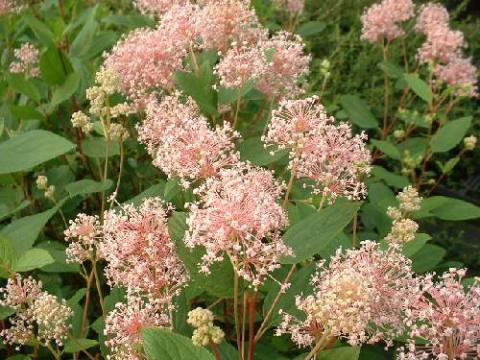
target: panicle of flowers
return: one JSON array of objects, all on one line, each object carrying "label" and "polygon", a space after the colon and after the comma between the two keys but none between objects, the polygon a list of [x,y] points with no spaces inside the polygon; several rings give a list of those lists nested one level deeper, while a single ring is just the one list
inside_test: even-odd
[{"label": "panicle of flowers", "polygon": [[187,323],[196,329],[193,331],[192,340],[193,344],[197,346],[206,346],[211,343],[216,344],[222,343],[221,342],[225,336],[223,330],[219,327],[214,325],[214,315],[210,310],[198,307],[189,312],[188,315]]},{"label": "panicle of flowers", "polygon": [[202,9],[197,13],[196,21],[196,25],[203,49],[215,49],[222,53],[226,51],[233,42],[241,43],[246,42],[250,44],[256,44],[261,39],[266,36],[266,32],[261,26],[253,9],[251,8],[250,1],[246,0],[204,0]]},{"label": "panicle of flowers", "polygon": [[313,294],[306,297],[298,296],[296,300],[296,307],[305,314],[306,318],[303,322],[281,310],[283,321],[277,330],[277,335],[291,334],[292,340],[302,347],[313,345],[318,338],[325,342],[318,346],[324,346],[334,338],[342,338],[355,347],[363,343],[373,343],[383,340],[390,346],[393,338],[403,333],[405,327],[402,316],[409,304],[408,299],[418,291],[419,283],[413,274],[410,260],[406,258],[394,247],[384,251],[380,249],[377,243],[366,241],[361,244],[361,248],[344,252],[340,249],[328,264],[320,262],[318,271],[312,279]]},{"label": "panicle of flowers", "polygon": [[387,210],[387,214],[393,221],[391,230],[384,239],[391,244],[400,243],[406,243],[415,239],[415,235],[419,227],[419,226],[415,221],[410,218],[413,213],[420,210],[422,199],[419,195],[417,190],[413,186],[408,186],[401,191],[397,196],[397,200],[399,201],[399,207],[389,207]]},{"label": "panicle of flowers", "polygon": [[[462,282],[466,271],[462,269],[451,269],[444,273],[439,282],[433,282],[432,275],[427,275],[423,282],[422,291],[418,293],[415,300],[407,313],[406,321],[409,328],[409,340],[406,348],[402,349],[399,355],[399,359],[409,360],[420,359],[476,359],[480,357],[480,285],[477,279],[469,289]],[[418,339],[421,344],[416,345]]]},{"label": "panicle of flowers", "polygon": [[77,111],[72,114],[71,121],[73,127],[76,128],[80,129],[84,134],[88,134],[92,131],[93,127],[93,123],[89,120],[91,119],[83,112],[81,111]]},{"label": "panicle of flowers", "polygon": [[183,264],[177,254],[175,246],[169,234],[166,221],[168,212],[172,210],[170,206],[165,206],[160,198],[148,198],[138,207],[128,204],[123,206],[118,210],[110,210],[105,213],[103,228],[103,239],[99,245],[100,252],[107,263],[105,273],[110,285],[125,286],[130,292],[146,295],[151,303],[169,304],[172,298],[189,279]]},{"label": "panicle of flowers", "polygon": [[168,311],[159,311],[157,307],[148,302],[136,295],[128,294],[126,303],[117,303],[114,309],[107,316],[105,320],[105,325],[104,334],[107,338],[106,345],[110,350],[111,354],[106,357],[110,360],[140,360],[144,359],[140,352],[142,345],[142,337],[141,332],[143,328],[152,326],[167,328],[171,327],[172,321]]},{"label": "panicle of flowers", "polygon": [[377,3],[366,9],[361,17],[362,25],[363,25],[361,38],[372,43],[385,40],[391,41],[404,35],[405,33],[400,24],[414,16],[414,5],[412,0],[384,0],[379,3]]},{"label": "panicle of flowers", "polygon": [[[16,60],[10,64],[10,73],[23,74],[28,77],[36,77],[40,76],[40,71],[38,67],[39,57],[39,51],[37,47],[30,43],[24,43],[19,49],[15,49],[14,53]],[[1,8],[0,11],[1,14]]]},{"label": "panicle of flowers", "polygon": [[237,163],[240,159],[232,141],[240,135],[227,124],[220,128],[211,129],[206,118],[200,115],[198,109],[192,99],[187,99],[184,104],[179,98],[179,93],[165,98],[162,103],[152,102],[147,106],[147,116],[145,122],[139,127],[140,141],[147,145],[147,149],[154,158],[153,164],[161,169],[170,177],[178,177],[184,187],[188,187],[194,180],[216,176],[221,168]]},{"label": "panicle of flowers", "polygon": [[227,88],[236,88],[240,89],[248,84],[254,84],[262,76],[267,72],[267,65],[263,49],[257,47],[253,47],[247,44],[238,44],[234,42],[231,49],[228,50],[225,55],[215,67],[215,72],[220,78],[220,85],[221,85]]},{"label": "panicle of flowers", "polygon": [[98,216],[92,216],[81,213],[77,215],[76,220],[70,220],[69,228],[64,231],[65,239],[69,244],[66,250],[67,258],[67,262],[76,263],[82,263],[85,261],[93,259],[93,256],[96,255],[98,245],[101,239],[102,231]]},{"label": "panicle of flowers", "polygon": [[311,56],[306,54],[304,50],[304,44],[300,36],[282,31],[277,33],[271,38],[262,42],[259,46],[262,48],[267,58],[267,67],[257,86],[258,89],[268,97],[279,98],[293,98],[299,96],[303,91],[301,85],[301,81],[309,72],[309,64],[311,60]]},{"label": "panicle of flowers", "polygon": [[305,0],[275,0],[274,3],[278,6],[285,9],[288,12],[294,15],[298,15],[302,13],[304,11],[305,5]]},{"label": "panicle of flowers", "polygon": [[472,63],[472,58],[467,58],[458,57],[453,59],[444,65],[437,65],[434,70],[434,73],[437,78],[456,89],[456,94],[459,96],[463,96],[474,97],[478,96],[478,70]]},{"label": "panicle of flowers", "polygon": [[447,63],[452,60],[461,56],[461,51],[464,46],[465,48],[465,40],[462,32],[450,29],[448,25],[438,24],[439,25],[428,28],[427,39],[419,49],[418,52],[420,62],[423,63],[434,62]]},{"label": "panicle of flowers", "polygon": [[0,301],[0,305],[13,308],[16,312],[10,320],[11,326],[1,331],[0,334],[6,343],[11,344],[24,345],[29,341],[35,339],[45,346],[53,341],[58,346],[62,346],[63,342],[66,338],[70,329],[69,320],[72,316],[73,312],[67,305],[64,299],[60,300],[56,297],[42,290],[42,283],[36,281],[30,277],[24,279],[18,274],[13,278],[8,279],[6,287],[0,289],[0,292],[4,296]]},{"label": "panicle of flowers", "polygon": [[184,5],[188,0],[134,0],[135,5],[142,13],[151,14],[156,16],[160,16],[167,12],[172,7],[177,4]]},{"label": "panicle of flowers", "polygon": [[443,5],[436,3],[428,3],[421,6],[420,9],[419,14],[417,18],[415,27],[416,31],[427,34],[439,26],[448,26],[450,17],[447,9]]},{"label": "panicle of flowers", "polygon": [[189,228],[184,239],[187,247],[203,246],[207,250],[200,265],[200,272],[209,273],[211,265],[215,262],[223,260],[225,254],[229,257],[237,273],[246,280],[255,288],[262,284],[265,278],[271,272],[279,267],[279,259],[284,256],[291,255],[291,251],[283,242],[279,232],[287,225],[287,216],[278,201],[284,188],[269,171],[255,168],[247,164],[240,164],[232,168],[219,170],[219,177],[207,179],[195,192],[200,199],[196,202],[189,205],[190,215],[187,221]]},{"label": "panicle of flowers", "polygon": [[110,53],[106,56],[105,63],[106,68],[115,71],[118,75],[120,79],[120,85],[123,92],[140,105],[145,99],[150,91],[157,88],[168,89],[172,89],[174,84],[173,76],[176,71],[183,68],[182,61],[186,54],[184,43],[178,44],[176,36],[169,36],[160,27],[155,29],[149,29],[145,28],[135,30],[129,34],[116,44]]}]

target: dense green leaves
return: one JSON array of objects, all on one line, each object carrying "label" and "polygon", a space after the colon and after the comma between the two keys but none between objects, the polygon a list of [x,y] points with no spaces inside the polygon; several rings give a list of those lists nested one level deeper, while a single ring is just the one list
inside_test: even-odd
[{"label": "dense green leaves", "polygon": [[25,171],[30,169],[49,160],[53,159],[74,149],[76,146],[64,138],[53,133],[43,130],[33,130],[19,135],[1,143],[0,144],[0,174]]},{"label": "dense green leaves", "polygon": [[433,99],[433,95],[432,91],[429,86],[426,82],[419,78],[417,74],[405,74],[404,77],[405,80],[409,86],[413,91],[413,92],[426,102],[431,103]]},{"label": "dense green leaves", "polygon": [[64,83],[56,89],[53,93],[52,99],[50,105],[50,109],[54,108],[74,95],[80,84],[80,75],[75,72],[68,75]]},{"label": "dense green leaves", "polygon": [[360,207],[360,203],[344,202],[339,201],[334,205],[318,212],[298,222],[289,228],[283,237],[286,244],[292,248],[294,256],[282,259],[282,263],[289,264],[294,264],[307,259],[317,254],[328,247],[329,243],[334,240],[351,221],[353,217]]},{"label": "dense green leaves", "polygon": [[435,196],[423,200],[422,207],[417,217],[423,217],[434,216],[444,220],[457,221],[480,218],[480,207],[459,199],[450,198],[442,196]]},{"label": "dense green leaves", "polygon": [[431,143],[431,150],[435,153],[447,152],[452,149],[456,146],[462,141],[471,125],[472,117],[466,117],[459,119],[448,122],[437,131],[432,138]]},{"label": "dense green leaves", "polygon": [[362,128],[377,128],[378,124],[377,120],[369,108],[366,102],[357,95],[345,95],[340,98],[340,103],[348,115],[352,122]]},{"label": "dense green leaves", "polygon": [[144,347],[148,360],[177,360],[181,359],[196,360],[213,360],[216,358],[203,347],[194,346],[189,338],[178,334],[173,333],[167,330],[151,328],[143,330],[143,335]]}]

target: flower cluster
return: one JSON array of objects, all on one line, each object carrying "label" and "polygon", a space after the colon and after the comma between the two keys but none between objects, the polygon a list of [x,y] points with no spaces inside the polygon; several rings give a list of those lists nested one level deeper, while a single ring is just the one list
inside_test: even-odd
[{"label": "flower cluster", "polygon": [[[467,290],[461,282],[465,275],[465,270],[451,269],[443,275],[438,283],[434,283],[430,274],[424,279],[421,289],[407,314],[407,323],[409,327],[409,341],[407,347],[401,351],[399,358],[403,360],[427,359],[457,359],[478,358],[480,354],[480,286],[478,280]],[[416,341],[422,344],[417,346]]]},{"label": "flower cluster", "polygon": [[17,5],[15,0],[0,0],[0,16],[5,15],[12,12],[17,10],[19,8]]},{"label": "flower cluster", "polygon": [[52,342],[61,347],[68,334],[70,328],[69,321],[74,312],[67,306],[65,299],[60,301],[57,297],[42,291],[42,283],[36,281],[31,277],[23,279],[18,274],[15,277],[8,280],[6,287],[0,289],[0,291],[3,295],[0,305],[10,307],[14,309],[17,313],[9,320],[12,326],[6,329],[2,330],[0,334],[6,343],[11,344],[25,345],[29,341],[35,339],[42,344],[46,346]]},{"label": "flower cluster", "polygon": [[201,115],[193,100],[189,98],[183,103],[179,93],[166,97],[160,104],[156,101],[151,101],[146,108],[146,119],[139,128],[139,138],[147,147],[148,152],[154,157],[153,164],[161,169],[170,177],[179,177],[184,187],[188,187],[192,181],[218,175],[219,169],[239,162],[238,155],[234,148],[233,140],[239,135],[232,130],[228,124],[221,128],[210,129],[206,118]]},{"label": "flower cluster", "polygon": [[175,5],[179,4],[184,5],[188,0],[134,0],[135,5],[141,12],[158,16],[162,15]]},{"label": "flower cluster", "polygon": [[187,221],[189,228],[185,238],[186,245],[191,248],[200,245],[205,247],[206,251],[199,268],[202,272],[209,273],[211,265],[215,262],[223,260],[225,253],[229,257],[237,273],[256,288],[261,285],[268,274],[279,267],[279,259],[284,256],[291,255],[291,251],[283,242],[279,232],[287,225],[287,218],[285,212],[277,202],[284,187],[276,181],[272,173],[262,169],[258,169],[246,164],[242,164],[229,169],[222,169],[217,178],[210,178],[194,192],[199,196],[199,201],[189,205],[190,215]]},{"label": "flower cluster", "polygon": [[82,263],[88,260],[92,260],[96,254],[97,246],[102,234],[102,232],[99,220],[97,216],[91,216],[81,213],[77,215],[76,220],[70,220],[69,228],[64,232],[65,239],[69,244],[66,250],[67,258],[67,262],[76,263]]},{"label": "flower cluster", "polygon": [[111,210],[106,212],[103,227],[103,238],[99,246],[100,251],[107,264],[105,271],[108,280],[111,285],[124,286],[132,293],[138,293],[147,296],[151,303],[169,304],[172,298],[185,283],[189,279],[185,269],[176,252],[176,248],[168,232],[166,220],[167,214],[172,208],[166,207],[159,198],[147,198],[138,208],[128,204],[122,205],[120,210]]},{"label": "flower cluster", "polygon": [[210,344],[210,343],[217,344],[221,343],[225,335],[221,328],[214,325],[214,314],[209,310],[198,307],[189,312],[188,315],[187,323],[194,327],[195,329],[192,336],[192,341],[194,345],[201,346],[206,346]]},{"label": "flower cluster", "polygon": [[419,195],[417,190],[411,186],[409,186],[397,195],[397,199],[399,202],[399,207],[389,207],[387,210],[387,214],[393,221],[391,230],[385,238],[390,244],[397,243],[406,243],[415,239],[415,235],[419,227],[417,223],[409,217],[416,211],[420,210],[422,198]]},{"label": "flower cluster", "polygon": [[416,26],[417,31],[426,35],[426,40],[419,50],[419,60],[424,63],[430,62],[434,64],[434,73],[438,80],[442,81],[456,89],[458,95],[465,96],[477,96],[477,68],[472,64],[472,60],[463,56],[462,49],[466,46],[464,36],[461,31],[452,30],[449,25],[449,15],[447,9],[441,5],[433,3],[429,3],[421,7]]},{"label": "flower cluster", "polygon": [[418,292],[419,280],[414,277],[411,267],[411,261],[406,258],[394,247],[384,251],[374,242],[366,241],[361,244],[361,248],[344,252],[339,249],[327,266],[323,261],[319,265],[319,270],[312,279],[314,294],[306,297],[298,296],[296,300],[297,308],[305,314],[306,318],[303,322],[282,311],[283,321],[277,330],[277,336],[286,333],[291,334],[293,341],[302,347],[310,345],[318,339],[325,342],[339,337],[345,339],[352,345],[359,345],[363,343],[374,343],[384,339],[389,344],[394,337],[402,334],[406,326],[401,315],[409,304],[407,300],[411,294]]},{"label": "flower cluster", "polygon": [[472,135],[465,137],[463,140],[465,150],[470,151],[474,150],[477,144],[478,140],[476,136],[475,135]]},{"label": "flower cluster", "polygon": [[[40,76],[40,70],[37,65],[39,61],[39,50],[33,45],[29,43],[24,43],[19,49],[15,49],[14,53],[16,60],[10,64],[10,73],[23,74],[27,77],[36,77]],[[1,14],[1,8],[0,11]]]},{"label": "flower cluster", "polygon": [[104,334],[108,339],[105,344],[109,347],[111,353],[107,357],[108,360],[141,360],[145,358],[138,353],[142,346],[142,336],[141,332],[143,328],[155,326],[167,328],[171,326],[172,320],[167,312],[159,312],[157,308],[150,303],[144,301],[140,296],[128,295],[126,304],[122,303],[116,304],[115,309],[109,313],[105,320],[105,327]]},{"label": "flower cluster", "polygon": [[276,145],[281,149],[290,149],[290,170],[295,177],[312,179],[315,183],[314,191],[328,197],[333,201],[339,196],[344,196],[350,199],[358,199],[366,196],[366,189],[360,177],[370,174],[370,154],[365,143],[367,138],[365,134],[353,135],[350,124],[343,123],[335,125],[334,118],[328,116],[323,106],[318,103],[318,98],[312,97],[301,100],[289,100],[281,102],[278,110],[273,111],[271,120],[263,140],[267,146]]},{"label": "flower cluster", "polygon": [[39,175],[36,180],[36,185],[38,189],[44,192],[45,199],[46,198],[55,201],[55,196],[54,198],[56,187],[53,185],[48,185],[48,179],[47,177],[43,175]]},{"label": "flower cluster", "polygon": [[379,3],[373,5],[365,10],[365,11],[361,18],[363,27],[362,30],[362,39],[373,43],[385,40],[390,41],[405,35],[403,28],[399,24],[407,20],[408,20],[414,16],[414,5],[412,0],[384,0]]},{"label": "flower cluster", "polygon": [[294,15],[298,15],[302,13],[304,11],[305,5],[305,0],[275,0],[274,3],[278,6],[285,9],[288,12]]}]

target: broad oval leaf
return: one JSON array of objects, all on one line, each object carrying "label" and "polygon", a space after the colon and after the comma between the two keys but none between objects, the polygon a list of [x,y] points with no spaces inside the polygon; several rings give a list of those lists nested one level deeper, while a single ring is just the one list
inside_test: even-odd
[{"label": "broad oval leaf", "polygon": [[316,21],[309,21],[299,26],[297,30],[297,33],[303,37],[307,37],[319,34],[320,33],[326,28],[326,24],[324,22]]},{"label": "broad oval leaf", "polygon": [[345,95],[340,98],[340,103],[343,108],[352,122],[362,128],[377,128],[378,124],[377,120],[369,108],[365,100],[356,95]]},{"label": "broad oval leaf", "polygon": [[0,174],[4,174],[29,170],[30,169],[49,160],[53,159],[74,149],[75,145],[66,139],[48,131],[40,130],[32,130],[10,139],[4,142],[0,143]]},{"label": "broad oval leaf", "polygon": [[84,338],[71,338],[65,343],[64,350],[67,353],[75,353],[84,350],[88,349],[97,345],[99,343],[95,340]]},{"label": "broad oval leaf", "polygon": [[243,161],[249,161],[258,166],[263,166],[268,165],[285,157],[289,154],[286,150],[275,151],[272,156],[269,150],[265,149],[264,144],[259,137],[253,137],[245,140],[241,142],[237,145],[237,149],[239,150],[241,159]]},{"label": "broad oval leaf", "polygon": [[423,80],[419,78],[417,74],[406,74],[405,73],[404,78],[407,83],[413,91],[416,94],[427,103],[431,103],[433,99],[433,95],[432,91],[427,83]]},{"label": "broad oval leaf", "polygon": [[8,278],[13,273],[12,269],[16,261],[16,257],[15,250],[9,240],[0,234],[0,277],[4,278]]},{"label": "broad oval leaf", "polygon": [[148,360],[178,360],[182,359],[195,360],[215,360],[215,357],[208,351],[202,347],[195,346],[190,339],[182,335],[177,334],[167,330],[152,328],[146,328],[143,332],[144,349]]},{"label": "broad oval leaf", "polygon": [[340,201],[330,207],[322,210],[298,222],[289,228],[283,237],[285,244],[293,250],[294,256],[284,258],[281,262],[285,264],[294,264],[307,259],[317,254],[327,247],[342,231],[351,221],[356,212],[360,209],[361,203],[357,203],[344,201]]},{"label": "broad oval leaf", "polygon": [[421,208],[417,216],[417,218],[432,216],[438,217],[443,220],[455,221],[459,221],[480,218],[480,207],[465,201],[458,199],[441,196],[435,196],[423,200]]},{"label": "broad oval leaf", "polygon": [[91,179],[84,179],[69,184],[65,186],[65,189],[71,197],[79,195],[84,195],[101,192],[109,190],[113,184],[112,180],[108,179],[104,182],[98,182]]},{"label": "broad oval leaf", "polygon": [[60,86],[53,92],[52,99],[50,105],[50,110],[52,110],[58,105],[67,100],[74,95],[80,84],[80,75],[76,72],[69,74],[64,83]]},{"label": "broad oval leaf", "polygon": [[18,259],[13,268],[14,272],[25,272],[40,268],[47,265],[54,263],[54,259],[49,252],[43,249],[35,248],[27,251],[22,255]]},{"label": "broad oval leaf", "polygon": [[431,150],[435,153],[446,152],[452,149],[456,146],[462,141],[471,125],[472,117],[468,116],[470,117],[466,117],[448,122],[437,131],[433,136],[431,142]]}]

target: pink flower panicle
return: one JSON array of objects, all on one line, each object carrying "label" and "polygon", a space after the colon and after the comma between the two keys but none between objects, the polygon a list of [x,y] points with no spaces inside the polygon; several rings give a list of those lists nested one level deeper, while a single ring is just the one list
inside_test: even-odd
[{"label": "pink flower panicle", "polygon": [[274,3],[278,6],[285,9],[288,12],[294,15],[298,15],[302,13],[304,11],[305,5],[305,0],[274,0]]},{"label": "pink flower panicle", "polygon": [[366,146],[367,137],[365,133],[353,136],[351,126],[346,123],[334,124],[334,118],[328,116],[323,106],[317,103],[317,97],[312,97],[304,100],[292,100],[280,102],[280,108],[272,113],[272,118],[267,130],[266,135],[263,139],[267,146],[277,145],[281,148],[288,148],[290,152],[290,169],[296,177],[310,179],[315,182],[313,191],[329,197],[331,203],[340,195],[354,200],[366,197],[366,188],[361,178],[370,174],[371,155]]},{"label": "pink flower panicle", "polygon": [[161,169],[170,177],[179,177],[184,187],[188,187],[195,180],[216,176],[221,168],[234,164],[239,161],[239,156],[235,149],[233,140],[240,136],[227,124],[220,128],[211,129],[206,118],[200,115],[198,109],[192,99],[188,98],[185,102],[181,102],[179,93],[172,96],[168,96],[159,104],[155,101],[150,102],[146,110],[147,116],[144,122],[139,128],[141,142],[147,145],[148,152],[154,157],[153,164]]},{"label": "pink flower panicle", "polygon": [[19,8],[15,0],[0,0],[0,16],[2,16],[18,10]]},{"label": "pink flower panicle", "polygon": [[67,262],[78,263],[82,263],[92,258],[93,254],[97,250],[97,246],[101,238],[101,228],[99,220],[97,216],[91,216],[84,214],[78,214],[74,221],[70,220],[69,228],[65,232],[65,239],[69,244],[66,250],[67,258]]},{"label": "pink flower panicle", "polygon": [[443,5],[435,3],[428,3],[421,6],[419,14],[417,18],[415,27],[416,31],[427,34],[439,26],[444,26],[448,27],[449,21],[449,14],[447,9]]},{"label": "pink flower panicle", "polygon": [[233,168],[220,170],[218,178],[210,178],[194,192],[200,197],[197,202],[189,205],[190,215],[187,221],[189,228],[185,236],[185,244],[190,248],[197,246],[205,246],[206,252],[199,267],[202,272],[209,273],[212,263],[224,260],[224,253],[228,256],[240,276],[251,283],[255,289],[262,284],[266,276],[280,266],[279,259],[284,256],[291,255],[291,251],[283,242],[279,232],[287,226],[287,216],[278,202],[284,187],[276,181],[272,173],[266,170],[255,168],[247,164],[241,164]]},{"label": "pink flower panicle", "polygon": [[373,5],[365,10],[361,18],[362,24],[363,25],[361,38],[372,43],[380,41],[384,39],[391,41],[404,35],[405,33],[400,24],[401,23],[408,20],[414,16],[414,5],[412,0],[384,0],[381,2]]},{"label": "pink flower panicle", "polygon": [[28,77],[36,77],[40,76],[40,71],[38,67],[39,57],[39,52],[38,48],[33,45],[29,43],[24,43],[19,49],[15,49],[14,53],[16,60],[10,64],[10,72],[17,74],[23,74]]},{"label": "pink flower panicle", "polygon": [[161,327],[166,328],[171,326],[172,321],[167,311],[161,312],[155,306],[150,303],[146,302],[140,297],[132,295],[127,295],[127,304],[121,303],[116,304],[115,309],[108,314],[105,321],[105,327],[104,334],[107,338],[106,345],[112,353],[106,358],[113,360],[141,360],[145,358],[137,352],[142,345],[142,329],[148,327]]},{"label": "pink flower panicle", "polygon": [[11,344],[25,345],[28,342],[34,339],[45,345],[53,342],[58,346],[62,346],[64,341],[67,337],[70,328],[69,321],[74,312],[67,306],[65,299],[60,300],[55,296],[49,294],[42,290],[42,283],[36,281],[30,277],[22,279],[20,275],[16,275],[16,277],[8,279],[6,287],[0,289],[3,297],[0,301],[0,305],[13,308],[16,312],[14,316],[9,319],[11,326],[3,330],[0,333],[6,343]]},{"label": "pink flower panicle", "polygon": [[442,81],[456,89],[456,94],[459,96],[465,96],[474,97],[478,96],[478,69],[472,64],[472,60],[469,58],[463,58],[459,57],[453,59],[445,65],[437,65],[434,70],[435,75],[437,79]]},{"label": "pink flower panicle", "polygon": [[176,252],[175,246],[169,235],[166,220],[170,207],[165,207],[162,201],[158,198],[148,198],[137,208],[130,204],[122,205],[120,210],[111,210],[106,212],[103,228],[104,238],[100,245],[100,251],[107,263],[105,270],[109,285],[124,286],[131,292],[146,295],[151,302],[168,303],[187,281],[188,276],[184,267]]},{"label": "pink flower panicle", "polygon": [[[442,276],[438,283],[434,283],[430,274],[426,277],[421,290],[407,315],[407,323],[410,327],[409,334],[410,339],[406,348],[400,352],[399,358],[404,360],[425,359],[478,359],[480,355],[480,285],[478,280],[467,290],[462,283],[466,271],[462,269],[451,269]],[[416,345],[416,339],[424,340],[427,344],[421,345]]]},{"label": "pink flower panicle", "polygon": [[448,26],[443,25],[439,25],[431,28],[427,34],[427,39],[419,49],[418,52],[419,58],[421,63],[435,62],[446,63],[460,56],[462,48],[465,47],[465,41],[463,33],[460,31],[451,30]]},{"label": "pink flower panicle", "polygon": [[364,241],[359,249],[343,252],[339,249],[327,266],[324,262],[319,262],[319,270],[312,279],[314,290],[313,294],[306,297],[298,296],[296,300],[297,308],[305,314],[306,318],[303,322],[282,311],[283,321],[277,330],[277,335],[291,334],[293,341],[302,347],[311,345],[321,336],[327,339],[344,338],[354,347],[364,343],[374,343],[384,339],[390,345],[393,338],[403,333],[405,326],[401,315],[408,305],[407,299],[418,290],[418,280],[414,278],[410,260],[404,257],[398,248],[393,247],[385,251],[379,249],[378,244],[370,241]]},{"label": "pink flower panicle", "polygon": [[[300,36],[292,34],[283,31],[275,34],[272,38],[262,42],[260,46],[263,48],[264,53],[267,57],[267,68],[266,69],[258,84],[257,88],[268,97],[279,98],[293,98],[298,96],[304,92],[301,86],[302,79],[308,75],[311,56],[306,54],[304,50],[304,44]],[[271,54],[271,59],[268,58]]]},{"label": "pink flower panicle", "polygon": [[203,2],[203,6],[196,16],[196,24],[201,42],[201,47],[205,49],[215,49],[222,53],[226,52],[233,42],[241,43],[256,44],[258,41],[266,36],[266,32],[261,26],[253,9],[251,8],[250,1],[244,0],[207,0]]},{"label": "pink flower panicle", "polygon": [[169,10],[175,5],[179,4],[180,5],[185,5],[187,2],[187,0],[134,0],[135,5],[142,13],[151,14],[157,16],[161,16]]}]

